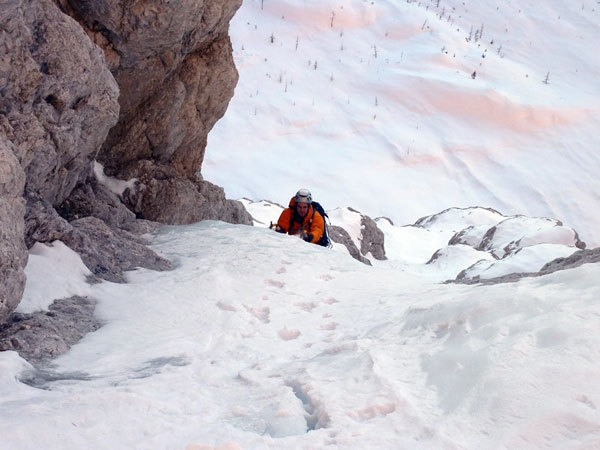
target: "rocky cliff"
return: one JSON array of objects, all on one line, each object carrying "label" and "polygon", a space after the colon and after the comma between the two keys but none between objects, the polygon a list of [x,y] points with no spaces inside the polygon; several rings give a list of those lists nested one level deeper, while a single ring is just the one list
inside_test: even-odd
[{"label": "rocky cliff", "polygon": [[[251,224],[251,218],[240,203],[226,200],[222,189],[199,178],[208,132],[225,111],[237,81],[228,34],[229,21],[241,4],[240,0],[0,0],[0,211],[0,323],[5,322],[21,298],[25,282],[23,269],[27,261],[27,248],[37,242],[63,241],[77,252],[97,277],[120,282],[122,271],[138,266],[164,270],[170,264],[145,247],[139,236],[159,223],[182,224],[209,218]],[[94,162],[102,163],[107,175],[120,180],[136,180],[124,192],[112,192],[94,177]]]}]

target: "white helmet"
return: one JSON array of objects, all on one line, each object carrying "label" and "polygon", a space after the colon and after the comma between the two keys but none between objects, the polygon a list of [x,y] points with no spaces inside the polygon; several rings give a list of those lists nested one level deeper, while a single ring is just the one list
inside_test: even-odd
[{"label": "white helmet", "polygon": [[301,189],[296,193],[295,198],[295,202],[298,203],[306,203],[311,204],[312,202],[312,196],[309,190],[307,189]]}]

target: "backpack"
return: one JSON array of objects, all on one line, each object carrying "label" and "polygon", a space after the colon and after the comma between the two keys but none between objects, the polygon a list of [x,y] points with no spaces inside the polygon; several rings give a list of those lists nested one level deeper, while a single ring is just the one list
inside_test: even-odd
[{"label": "backpack", "polygon": [[[323,234],[319,241],[315,243],[325,247],[329,247],[332,245],[329,238],[328,234],[327,225],[327,221],[329,218],[327,214],[324,210],[320,203],[314,201],[312,202],[313,212],[313,217],[316,210],[318,211],[323,218],[324,225]],[[312,216],[311,221],[312,223]]]}]

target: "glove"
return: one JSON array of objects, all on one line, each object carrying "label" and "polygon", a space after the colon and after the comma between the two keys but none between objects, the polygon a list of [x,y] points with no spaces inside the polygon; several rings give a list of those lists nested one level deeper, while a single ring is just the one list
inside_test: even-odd
[{"label": "glove", "polygon": [[303,240],[307,242],[312,242],[313,238],[313,235],[310,233],[307,234],[303,236]]},{"label": "glove", "polygon": [[286,232],[282,227],[277,224],[275,224],[272,222],[270,222],[270,224],[269,228],[274,230],[279,233],[284,233]]}]

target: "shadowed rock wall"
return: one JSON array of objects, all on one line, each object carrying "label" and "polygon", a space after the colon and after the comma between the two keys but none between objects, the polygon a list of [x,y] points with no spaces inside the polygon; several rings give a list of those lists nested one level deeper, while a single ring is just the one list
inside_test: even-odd
[{"label": "shadowed rock wall", "polygon": [[110,128],[118,121],[118,87],[106,65],[102,51],[90,41],[77,22],[60,12],[54,3],[46,0],[11,0],[1,2],[0,9],[0,84],[0,203],[2,207],[2,232],[0,239],[2,285],[0,303],[0,322],[4,320],[20,300],[25,280],[23,269],[26,261],[24,228],[25,198],[38,198],[55,205],[64,201],[78,183],[84,182],[88,175],[90,162],[104,141]]},{"label": "shadowed rock wall", "polygon": [[27,261],[27,250],[23,241],[24,227],[25,202],[22,197],[25,181],[25,175],[14,154],[11,143],[0,136],[0,266],[0,325],[17,305],[22,295],[25,283],[25,277],[23,269]]},{"label": "shadowed rock wall", "polygon": [[208,133],[225,112],[239,77],[232,58],[231,44],[228,36],[229,22],[241,4],[241,0],[191,0],[149,1],[99,0],[92,2],[80,0],[61,0],[62,8],[80,21],[90,36],[104,51],[111,70],[121,90],[119,101],[121,107],[118,123],[110,132],[97,157],[109,175],[125,179],[138,178],[137,188],[125,196],[124,201],[139,217],[174,224],[194,222],[203,219],[219,219],[250,224],[249,218],[242,207],[225,201],[223,190],[198,178],[198,171],[203,161]]},{"label": "shadowed rock wall", "polygon": [[[0,246],[0,323],[5,322],[22,297],[27,250],[34,243],[61,240],[81,254],[92,271],[100,278],[120,280],[120,272],[140,265],[162,270],[170,265],[145,247],[139,235],[155,227],[152,221],[175,224],[211,219],[250,224],[251,218],[240,203],[227,200],[221,188],[199,178],[208,132],[225,112],[237,81],[228,34],[229,22],[242,0],[0,0]],[[94,178],[93,161],[101,161],[108,176],[138,181],[124,193],[113,193]]]}]

